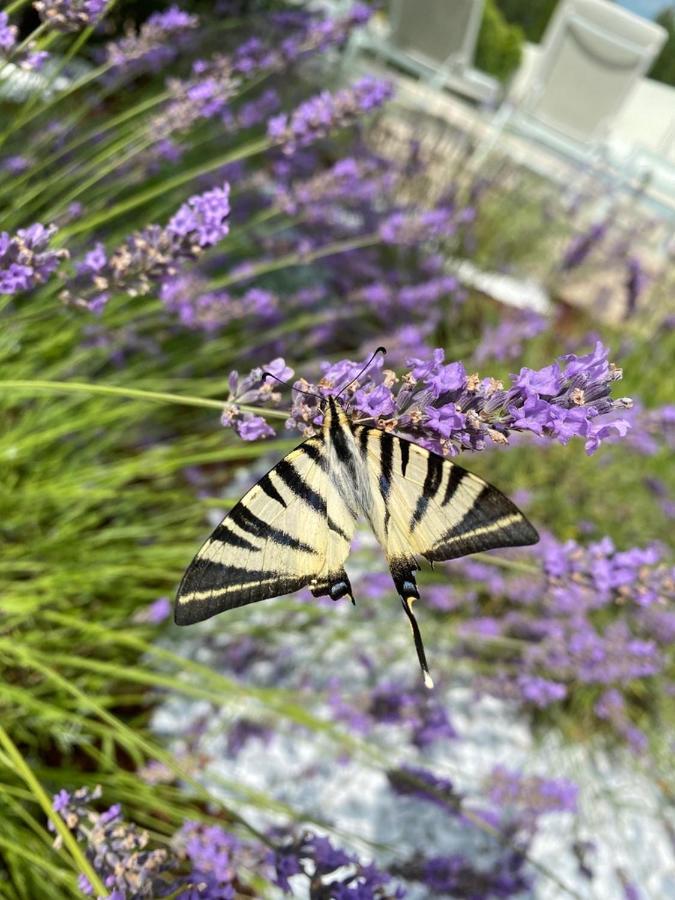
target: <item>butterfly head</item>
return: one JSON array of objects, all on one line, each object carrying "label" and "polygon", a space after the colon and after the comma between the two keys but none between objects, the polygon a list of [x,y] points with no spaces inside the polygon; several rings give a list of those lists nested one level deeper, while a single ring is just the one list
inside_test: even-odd
[{"label": "butterfly head", "polygon": [[334,423],[343,424],[347,422],[347,417],[343,403],[338,395],[330,395],[322,399],[321,404],[321,410],[323,414],[323,428],[330,430]]}]

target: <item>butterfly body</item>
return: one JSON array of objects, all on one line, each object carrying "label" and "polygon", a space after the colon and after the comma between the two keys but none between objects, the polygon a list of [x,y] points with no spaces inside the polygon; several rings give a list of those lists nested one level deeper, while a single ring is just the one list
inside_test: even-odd
[{"label": "butterfly body", "polygon": [[365,517],[386,554],[393,580],[410,621],[426,683],[430,684],[421,638],[411,607],[419,595],[414,575],[420,555],[433,562],[493,548],[535,543],[538,534],[516,506],[495,488],[450,461],[384,430],[354,423],[336,399],[328,397],[322,431],[299,445],[251,488],[206,541],[184,575],[176,597],[175,620],[180,626],[197,622],[225,610],[308,587],[315,596],[330,596],[334,601],[354,594],[344,567],[358,518]]}]

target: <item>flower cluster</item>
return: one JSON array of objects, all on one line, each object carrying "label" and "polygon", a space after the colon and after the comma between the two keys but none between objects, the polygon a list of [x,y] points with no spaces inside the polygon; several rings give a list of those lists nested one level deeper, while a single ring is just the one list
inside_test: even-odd
[{"label": "flower cluster", "polygon": [[10,55],[16,45],[18,30],[17,26],[10,24],[8,13],[0,11],[0,51],[5,57]]},{"label": "flower cluster", "polygon": [[[532,888],[532,878],[527,865],[527,851],[536,834],[540,818],[553,812],[572,811],[576,808],[576,785],[566,780],[527,776],[498,767],[493,770],[487,784],[489,808],[475,808],[473,801],[457,791],[451,781],[420,767],[404,767],[388,773],[390,784],[397,794],[430,803],[442,810],[483,843],[481,862],[477,865],[473,855],[456,852],[445,855],[425,855],[417,852],[407,861],[391,868],[393,872],[409,880],[422,883],[431,893],[461,898],[488,897],[517,897]],[[482,822],[489,827],[487,835],[481,830]]]},{"label": "flower cluster", "polygon": [[627,439],[628,445],[639,453],[649,456],[656,454],[662,449],[675,450],[675,404],[669,404],[653,409],[645,409],[642,404],[637,402],[627,416],[631,426]]},{"label": "flower cluster", "polygon": [[634,685],[641,682],[646,690],[654,676],[662,672],[666,663],[665,651],[675,636],[675,617],[667,608],[667,601],[675,595],[675,568],[664,564],[656,547],[637,548],[619,553],[607,538],[583,547],[572,540],[562,544],[545,536],[540,546],[530,551],[540,558],[542,574],[538,577],[509,576],[468,558],[455,565],[488,596],[509,604],[499,617],[480,615],[468,619],[459,627],[469,653],[505,638],[518,663],[480,681],[480,689],[541,709],[562,702],[573,702],[579,686],[592,691],[596,695],[595,715],[637,750],[644,748],[644,735],[630,720],[635,704],[628,704]]},{"label": "flower cluster", "polygon": [[133,234],[108,256],[102,244],[98,244],[77,264],[77,276],[70,281],[61,295],[63,301],[98,312],[104,307],[113,292],[123,292],[132,297],[147,294],[153,285],[169,277],[176,277],[183,261],[196,259],[207,249],[224,238],[229,232],[229,186],[226,182],[222,187],[214,188],[191,198],[181,206],[164,228],[153,224]]},{"label": "flower cluster", "polygon": [[489,360],[502,361],[520,358],[525,343],[546,330],[549,324],[548,320],[540,314],[527,310],[513,312],[509,315],[502,314],[499,323],[494,326],[487,326],[482,331],[480,341],[474,353],[475,362],[480,365]]},{"label": "flower cluster", "polygon": [[405,896],[403,889],[392,884],[391,875],[380,870],[373,864],[364,864],[354,855],[334,846],[328,838],[307,832],[286,839],[286,843],[270,854],[269,861],[274,866],[276,874],[274,881],[285,893],[293,893],[289,879],[303,871],[311,881],[311,897],[339,900],[394,900]]},{"label": "flower cluster", "polygon": [[60,31],[67,32],[77,31],[96,24],[104,14],[108,0],[34,0],[33,5],[43,22]]},{"label": "flower cluster", "polygon": [[166,10],[151,14],[137,32],[132,28],[122,39],[108,43],[106,47],[106,64],[111,67],[124,67],[127,72],[131,66],[135,69],[145,66],[154,69],[160,68],[175,57],[180,40],[183,36],[196,28],[199,22],[197,17],[182,10],[175,5]]},{"label": "flower cluster", "polygon": [[[120,804],[116,804],[102,813],[93,808],[101,796],[101,789],[81,788],[72,793],[62,789],[53,799],[53,807],[84,847],[87,858],[113,899],[178,896],[186,900],[206,900],[250,894],[249,881],[252,875],[275,884],[286,893],[292,892],[290,880],[295,876],[309,880],[313,896],[347,900],[394,900],[405,896],[403,889],[392,882],[392,877],[371,863],[364,863],[356,855],[334,846],[328,838],[308,831],[297,834],[290,828],[276,828],[270,834],[272,849],[257,840],[244,840],[221,826],[187,821],[171,840],[174,855],[170,857],[166,849],[148,849],[149,833],[122,819]],[[83,894],[91,895],[94,891],[86,876],[80,875],[78,885]],[[61,837],[56,837],[55,846],[61,846]]]},{"label": "flower cluster", "polygon": [[247,878],[244,873],[258,870],[265,877],[265,849],[256,843],[244,841],[218,825],[205,825],[195,822],[186,822],[174,838],[173,843],[179,859],[185,859],[190,865],[190,874],[178,880],[178,884],[184,884],[186,889],[177,895],[185,900],[201,898],[205,900],[234,897],[242,890],[246,896],[250,889],[245,887]]},{"label": "flower cluster", "polygon": [[[347,389],[348,383],[357,377],[361,366],[349,360],[323,365],[323,376],[316,386],[301,380],[296,387],[325,396],[346,390],[345,397],[357,421],[373,420],[381,427],[409,435],[427,448],[452,455],[462,450],[481,450],[490,444],[506,444],[512,432],[530,432],[565,444],[574,436],[584,437],[586,452],[593,453],[608,436],[627,433],[628,423],[623,419],[605,420],[605,414],[631,406],[628,399],[612,400],[610,394],[612,384],[621,378],[621,371],[608,362],[608,350],[599,341],[592,352],[584,356],[568,355],[541,370],[521,369],[508,389],[494,379],[468,373],[461,362],[445,363],[443,350],[435,350],[431,357],[408,360],[410,371],[400,378],[391,370],[382,370],[381,357]],[[321,418],[319,402],[298,393],[293,404],[290,423],[305,433],[311,433]]]},{"label": "flower cluster", "polygon": [[408,740],[420,751],[439,741],[454,740],[457,735],[446,709],[437,698],[417,682],[411,687],[405,687],[385,680],[364,694],[359,703],[348,703],[343,699],[344,685],[336,678],[329,686],[329,703],[334,720],[343,722],[362,734],[368,734],[378,725],[406,727]]},{"label": "flower cluster", "polygon": [[512,817],[519,823],[519,827],[534,831],[538,817],[551,812],[576,812],[579,790],[575,783],[563,778],[549,778],[533,775],[526,776],[500,765],[492,770],[487,783],[487,794],[490,801],[506,815]]},{"label": "flower cluster", "polygon": [[[241,407],[264,403],[264,404],[279,405],[282,396],[276,388],[276,380],[264,378],[264,370],[256,367],[248,376],[241,378],[237,372],[231,372],[229,378],[230,393],[221,418],[221,423],[227,427],[233,427],[243,440],[253,440],[274,435],[274,431],[263,418]],[[281,381],[287,381],[293,374],[293,370],[286,366],[283,358],[277,358],[268,364],[266,371]]]},{"label": "flower cluster", "polygon": [[31,289],[47,281],[55,272],[62,261],[69,256],[66,250],[49,250],[48,246],[57,229],[54,225],[46,226],[36,223],[24,229],[19,229],[15,235],[11,236],[6,232],[0,232],[0,294],[14,294]]},{"label": "flower cluster", "polygon": [[573,238],[563,255],[560,267],[564,273],[580,266],[586,259],[591,252],[606,236],[609,224],[605,219],[592,224],[588,229]]},{"label": "flower cluster", "polygon": [[[85,843],[87,858],[105,886],[117,900],[123,900],[127,897],[144,898],[162,896],[165,885],[161,877],[169,867],[167,850],[161,849],[148,849],[149,833],[122,819],[120,804],[115,804],[103,812],[98,812],[92,807],[101,796],[101,788],[91,789],[81,788],[72,793],[62,789],[53,799],[53,807],[80,842]],[[85,876],[81,875],[79,881],[80,888],[84,894],[93,894],[93,888]],[[62,838],[58,836],[55,840],[55,846],[60,847]]]},{"label": "flower cluster", "polygon": [[473,212],[471,208],[458,209],[451,205],[439,205],[432,209],[420,211],[418,210],[394,213],[383,221],[379,227],[379,237],[386,244],[402,246],[412,246],[424,241],[431,241],[451,237],[457,231],[458,225],[466,223],[472,218]]},{"label": "flower cluster", "polygon": [[369,112],[379,107],[392,96],[392,87],[390,82],[366,76],[349,87],[333,93],[325,91],[305,101],[290,114],[283,113],[270,119],[268,126],[268,137],[276,144],[281,146],[286,153],[292,154],[299,148],[307,146],[316,140],[327,135],[331,130],[353,124],[364,112]]}]

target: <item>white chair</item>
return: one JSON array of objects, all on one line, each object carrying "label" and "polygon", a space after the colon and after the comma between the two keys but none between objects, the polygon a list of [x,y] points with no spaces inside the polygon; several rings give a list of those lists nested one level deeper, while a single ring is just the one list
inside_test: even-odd
[{"label": "white chair", "polygon": [[487,102],[495,99],[500,89],[499,82],[471,67],[481,22],[484,0],[390,0],[389,27],[376,20],[358,34],[352,50],[365,49],[414,74],[436,87],[449,89],[477,101]]},{"label": "white chair", "polygon": [[612,124],[638,81],[645,73],[665,42],[667,35],[665,29],[626,10],[609,0],[561,0],[545,33],[536,62],[525,80],[516,78],[512,90],[496,117],[488,148],[482,147],[481,160],[496,142],[501,132],[507,125],[569,155],[587,155],[590,149],[598,148],[611,130]]}]

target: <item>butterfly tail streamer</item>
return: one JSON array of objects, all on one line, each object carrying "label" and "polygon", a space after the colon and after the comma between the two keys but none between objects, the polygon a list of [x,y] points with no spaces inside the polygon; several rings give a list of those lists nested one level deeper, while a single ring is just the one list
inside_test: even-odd
[{"label": "butterfly tail streamer", "polygon": [[434,683],[429,671],[422,638],[420,630],[412,608],[416,597],[401,597],[403,608],[410,622],[418,658],[422,672],[425,686],[430,689],[434,688]]}]

